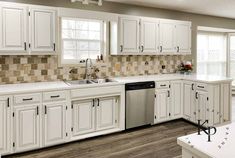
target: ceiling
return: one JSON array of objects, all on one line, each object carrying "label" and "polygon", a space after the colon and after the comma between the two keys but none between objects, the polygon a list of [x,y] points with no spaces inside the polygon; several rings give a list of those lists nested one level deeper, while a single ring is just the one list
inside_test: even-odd
[{"label": "ceiling", "polygon": [[152,7],[168,9],[194,13],[210,15],[215,16],[231,18],[235,19],[235,0],[107,0],[105,1],[109,1],[121,3],[131,4],[143,6],[148,6]]}]

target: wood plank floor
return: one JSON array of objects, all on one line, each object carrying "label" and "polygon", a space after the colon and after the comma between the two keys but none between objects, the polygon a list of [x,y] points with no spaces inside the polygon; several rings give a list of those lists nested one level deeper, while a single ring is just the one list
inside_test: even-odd
[{"label": "wood plank floor", "polygon": [[123,132],[104,136],[88,139],[67,144],[26,153],[8,156],[5,158],[171,158],[176,157],[181,155],[181,147],[177,145],[176,141],[177,137],[196,132],[197,128],[194,126],[182,120],[174,121],[150,127],[145,127],[140,129],[130,130]]}]

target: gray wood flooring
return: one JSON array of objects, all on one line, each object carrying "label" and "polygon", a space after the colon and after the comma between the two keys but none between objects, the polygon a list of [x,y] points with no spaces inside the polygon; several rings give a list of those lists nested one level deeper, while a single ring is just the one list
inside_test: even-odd
[{"label": "gray wood flooring", "polygon": [[168,158],[179,157],[181,154],[181,147],[177,145],[177,137],[185,135],[196,132],[197,128],[189,123],[182,120],[177,120],[170,122],[161,124],[149,127],[140,128],[109,135],[93,138],[75,142],[53,147],[31,152],[20,154],[8,156],[5,158]]}]

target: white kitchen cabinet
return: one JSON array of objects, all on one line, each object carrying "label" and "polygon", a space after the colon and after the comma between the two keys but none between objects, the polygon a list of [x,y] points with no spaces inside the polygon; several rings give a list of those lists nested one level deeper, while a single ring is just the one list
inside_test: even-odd
[{"label": "white kitchen cabinet", "polygon": [[139,40],[140,28],[139,30],[140,19],[135,17],[121,17],[119,18],[119,22],[120,28],[119,26],[120,36],[119,34],[120,43],[119,41],[120,47],[120,53],[134,53],[138,54],[139,52]]},{"label": "white kitchen cabinet", "polygon": [[155,119],[154,123],[166,121],[169,119],[170,115],[170,89],[157,89],[156,91],[155,108]]},{"label": "white kitchen cabinet", "polygon": [[46,104],[44,106],[44,110],[43,123],[44,129],[44,145],[47,146],[53,145],[56,144],[63,143],[65,140],[66,133],[65,132],[66,127],[65,124],[66,119],[65,118],[66,106],[66,102],[60,102],[58,103],[54,102],[56,103],[52,103]]},{"label": "white kitchen cabinet", "polygon": [[115,118],[116,114],[116,98],[112,97],[107,97],[109,98],[102,98],[98,99],[98,102],[96,112],[97,112],[96,117],[96,130],[103,130],[113,128],[115,127],[116,122]]},{"label": "white kitchen cabinet", "polygon": [[160,41],[159,52],[162,53],[174,53],[175,51],[175,22],[171,20],[160,20],[160,25],[159,29],[160,35],[160,39],[159,43]]},{"label": "white kitchen cabinet", "polygon": [[183,95],[182,92],[182,81],[172,81],[171,84],[171,117],[175,119],[183,117],[182,116],[183,107],[182,104],[183,106],[182,95]]},{"label": "white kitchen cabinet", "polygon": [[55,52],[56,50],[56,40],[55,42],[56,36],[55,38],[56,32],[56,10],[54,9],[48,9],[44,7],[36,7],[36,6],[30,8],[30,31],[31,29],[30,36],[30,45],[31,43],[30,49],[32,53],[35,52]]},{"label": "white kitchen cabinet", "polygon": [[176,53],[180,53],[191,54],[191,24],[192,23],[188,22],[177,21],[175,27],[175,41]]},{"label": "white kitchen cabinet", "polygon": [[195,83],[188,81],[184,81],[183,86],[183,116],[184,118],[191,121],[195,123],[197,123],[196,116],[196,112],[197,114],[196,110],[195,99]]},{"label": "white kitchen cabinet", "polygon": [[74,102],[72,106],[72,136],[74,137],[83,134],[85,134],[96,131],[95,130],[95,101],[94,99],[92,100],[86,100]]},{"label": "white kitchen cabinet", "polygon": [[[201,120],[201,123],[203,123],[207,120],[209,120],[209,107],[208,103],[209,99],[208,96],[208,92],[206,91],[196,90],[196,95],[195,93],[196,97],[195,95],[196,99],[196,113],[197,111],[196,118],[197,120]],[[207,125],[206,123],[205,125]]]},{"label": "white kitchen cabinet", "polygon": [[141,45],[140,52],[145,53],[156,53],[158,52],[159,44],[159,21],[155,19],[142,18],[141,21]]},{"label": "white kitchen cabinet", "polygon": [[0,45],[1,43],[0,50],[3,51],[12,51],[8,54],[18,51],[17,52],[27,53],[27,26],[27,7],[24,5],[4,4],[0,4],[0,38]]},{"label": "white kitchen cabinet", "polygon": [[39,105],[28,105],[26,106],[16,106],[12,109],[14,109],[13,117],[14,115],[14,134],[15,132],[14,141],[14,145],[15,152],[22,151],[24,151],[39,148],[40,146],[40,117],[39,115],[40,109]]},{"label": "white kitchen cabinet", "polygon": [[1,96],[0,99],[0,155],[6,154],[10,152],[10,147],[11,143],[10,136],[11,138],[10,124],[11,126],[10,111],[10,99],[9,97]]}]

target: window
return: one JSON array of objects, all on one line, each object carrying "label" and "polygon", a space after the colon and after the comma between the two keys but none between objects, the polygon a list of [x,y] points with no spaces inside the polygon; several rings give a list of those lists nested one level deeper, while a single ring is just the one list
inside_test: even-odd
[{"label": "window", "polygon": [[226,76],[226,60],[227,56],[226,45],[226,34],[223,33],[201,32],[197,34],[197,73],[200,74],[205,75],[209,75]]},{"label": "window", "polygon": [[102,21],[96,20],[83,19],[71,18],[62,18],[62,48],[61,63],[64,64],[76,64],[83,60],[88,59],[86,58],[96,59],[98,55],[102,53],[104,47],[103,44],[104,35],[103,34],[103,28],[104,26]]},{"label": "window", "polygon": [[[230,76],[231,77],[234,79],[235,79],[235,34],[230,34],[229,38],[230,52],[229,57],[230,55],[230,59],[229,63],[230,62],[229,66]],[[233,80],[232,85],[235,86],[235,81],[234,82]]]}]

